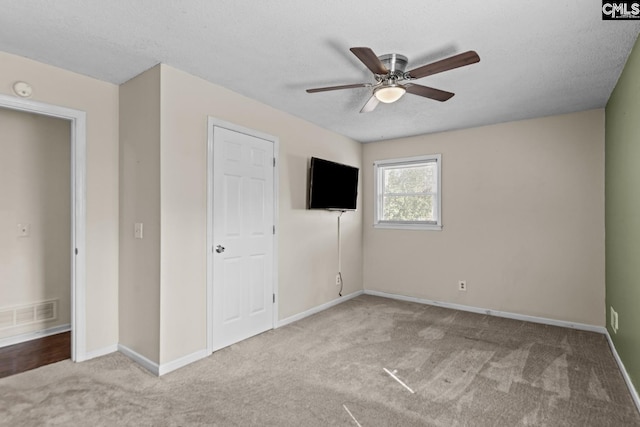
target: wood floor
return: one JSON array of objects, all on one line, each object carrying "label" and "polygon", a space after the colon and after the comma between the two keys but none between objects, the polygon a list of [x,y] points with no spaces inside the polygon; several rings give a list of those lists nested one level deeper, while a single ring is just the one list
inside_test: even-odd
[{"label": "wood floor", "polygon": [[42,366],[64,360],[69,359],[71,355],[71,332],[66,332],[5,347],[0,349],[0,378],[5,377],[30,370]]}]

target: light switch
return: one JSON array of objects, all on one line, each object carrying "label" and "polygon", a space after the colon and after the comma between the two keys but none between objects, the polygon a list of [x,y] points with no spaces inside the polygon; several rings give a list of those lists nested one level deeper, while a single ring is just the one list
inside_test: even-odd
[{"label": "light switch", "polygon": [[31,224],[24,223],[20,223],[18,224],[17,225],[17,236],[20,237],[29,237],[30,235],[31,228]]},{"label": "light switch", "polygon": [[143,239],[143,223],[135,223],[134,228],[134,237],[137,239]]}]

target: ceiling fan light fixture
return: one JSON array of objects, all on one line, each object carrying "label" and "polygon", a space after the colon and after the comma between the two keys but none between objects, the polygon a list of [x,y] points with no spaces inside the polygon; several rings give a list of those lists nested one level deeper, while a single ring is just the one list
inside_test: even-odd
[{"label": "ceiling fan light fixture", "polygon": [[374,90],[374,95],[380,102],[387,103],[391,103],[395,102],[401,98],[405,94],[406,90],[402,85],[391,85],[383,86],[379,87]]}]

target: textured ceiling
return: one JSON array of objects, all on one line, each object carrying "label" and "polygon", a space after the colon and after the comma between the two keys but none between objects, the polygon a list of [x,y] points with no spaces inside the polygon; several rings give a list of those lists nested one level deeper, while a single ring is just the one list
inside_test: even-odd
[{"label": "textured ceiling", "polygon": [[[601,21],[601,1],[589,0],[535,0],[515,2],[511,0],[408,0],[398,3],[377,0],[357,1],[331,0],[316,1],[296,0],[263,1],[157,0],[0,0],[0,50],[118,84],[161,62],[190,73],[354,139],[365,142],[604,107],[639,32],[640,21]],[[370,114],[358,113],[372,92],[367,88],[308,94],[306,88],[374,81],[371,74],[349,51],[349,47],[368,46],[378,54],[398,53],[409,57],[409,69],[469,50],[477,50],[482,62],[415,81],[422,84],[457,93],[451,100],[443,103],[408,94],[392,105],[381,104]]]}]

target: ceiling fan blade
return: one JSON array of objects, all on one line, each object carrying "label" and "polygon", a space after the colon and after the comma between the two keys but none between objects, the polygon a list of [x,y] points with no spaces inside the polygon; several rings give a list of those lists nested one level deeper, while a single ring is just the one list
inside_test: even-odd
[{"label": "ceiling fan blade", "polygon": [[408,84],[404,85],[407,92],[412,94],[421,96],[435,100],[443,102],[449,99],[454,96],[454,93],[449,92],[425,86],[416,84]]},{"label": "ceiling fan blade", "polygon": [[360,111],[360,113],[365,113],[373,111],[376,107],[378,105],[379,101],[375,96],[376,95],[372,95]]},{"label": "ceiling fan blade", "polygon": [[311,93],[315,93],[319,92],[337,90],[348,89],[366,87],[370,87],[373,85],[369,83],[362,83],[360,84],[354,84],[335,86],[318,88],[308,89],[307,88],[306,92]]},{"label": "ceiling fan blade", "polygon": [[372,49],[365,47],[354,47],[349,49],[365,66],[375,74],[379,74],[383,75],[388,73],[389,71],[379,59]]},{"label": "ceiling fan blade", "polygon": [[468,51],[424,66],[413,69],[408,72],[411,78],[417,79],[442,72],[464,66],[479,62],[481,60],[475,51]]}]

